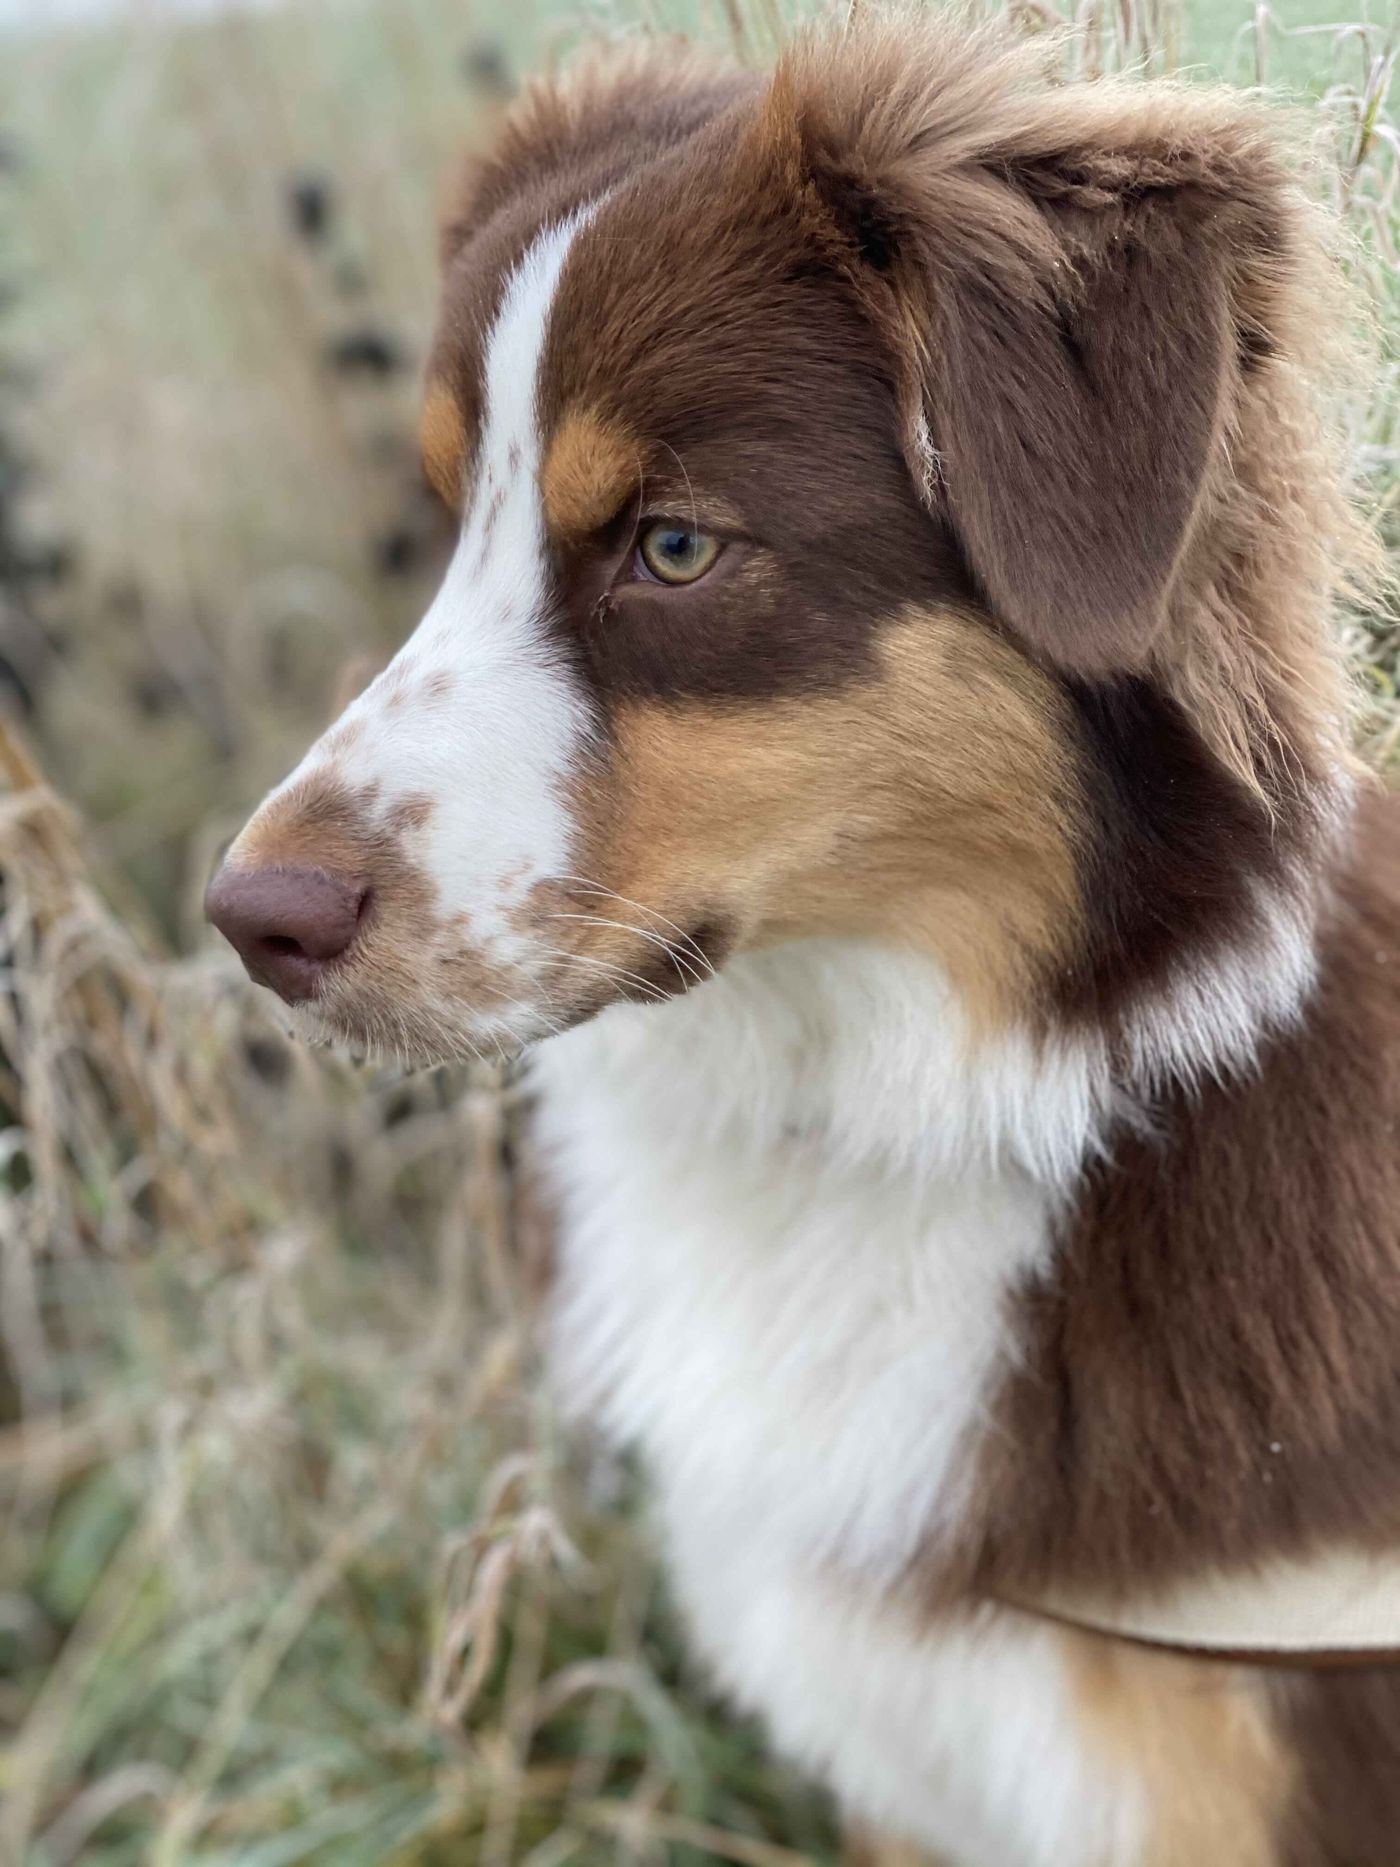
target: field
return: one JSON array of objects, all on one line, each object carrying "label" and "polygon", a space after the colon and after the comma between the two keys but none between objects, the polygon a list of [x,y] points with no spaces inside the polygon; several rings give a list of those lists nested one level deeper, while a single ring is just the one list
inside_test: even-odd
[{"label": "field", "polygon": [[[624,16],[422,0],[290,0],[270,10],[134,10],[59,29],[37,7],[0,17],[0,1860],[18,1867],[563,1867],[619,1862],[793,1867],[837,1859],[831,1812],[713,1700],[683,1655],[649,1547],[645,1500],[629,1468],[561,1434],[540,1391],[530,1324],[539,1243],[516,1191],[524,1092],[503,1070],[401,1076],[299,1049],[199,923],[198,902],[212,860],[248,805],[294,758],[362,666],[384,656],[422,610],[447,543],[414,458],[415,389],[433,302],[433,219],[456,152],[486,131],[518,74],[596,27],[646,29],[662,3]],[[1390,116],[1396,22],[1333,23],[1322,0],[1249,9],[1234,0],[1085,0],[1075,64],[1199,68],[1282,86],[1312,118],[1322,186],[1346,215],[1374,354],[1349,416],[1365,498],[1393,550],[1400,483],[1396,139]],[[1400,749],[1400,634],[1388,603],[1372,599],[1351,616],[1362,742],[1382,765]],[[774,1],[729,18],[698,0],[681,22],[761,58],[783,29]],[[1042,0],[1021,0],[1026,31],[1059,17]]]}]

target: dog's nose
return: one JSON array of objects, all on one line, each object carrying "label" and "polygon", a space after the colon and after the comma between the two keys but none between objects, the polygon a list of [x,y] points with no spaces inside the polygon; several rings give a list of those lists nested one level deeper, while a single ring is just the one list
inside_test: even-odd
[{"label": "dog's nose", "polygon": [[356,938],[365,910],[367,890],[347,878],[310,868],[277,866],[243,868],[225,863],[211,881],[204,900],[207,917],[236,949],[252,979],[273,988],[287,1002],[299,1002],[314,996],[326,965],[344,955]]}]

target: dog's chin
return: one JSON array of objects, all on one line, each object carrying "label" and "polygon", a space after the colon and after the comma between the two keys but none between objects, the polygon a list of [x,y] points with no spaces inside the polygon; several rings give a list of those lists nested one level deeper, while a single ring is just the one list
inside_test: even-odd
[{"label": "dog's chin", "polygon": [[[678,991],[648,984],[638,975],[621,971],[619,980],[590,980],[586,990],[567,1000],[553,980],[547,1000],[495,996],[485,1004],[388,989],[384,982],[332,968],[313,997],[282,1008],[291,1034],[311,1047],[343,1050],[356,1059],[418,1070],[463,1063],[510,1062],[540,1041],[582,1025],[613,1005],[626,1004],[642,1008],[676,997]],[[677,972],[681,987],[698,982],[688,975]]]},{"label": "dog's chin", "polygon": [[386,1000],[370,1005],[314,999],[287,1007],[286,1013],[293,1035],[312,1048],[334,1048],[358,1059],[417,1071],[462,1063],[511,1061],[561,1026],[526,1004],[514,1004],[502,1011],[470,1013],[451,1006],[407,1005]]}]

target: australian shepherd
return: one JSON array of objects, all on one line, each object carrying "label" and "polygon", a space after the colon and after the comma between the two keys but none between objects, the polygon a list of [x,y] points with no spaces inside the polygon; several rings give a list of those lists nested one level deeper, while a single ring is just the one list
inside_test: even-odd
[{"label": "australian shepherd", "polygon": [[1334,354],[1351,321],[1329,224],[1269,109],[1221,89],[1056,75],[1053,49],[965,19],[888,13],[806,33],[764,74],[654,41],[590,55],[522,95],[464,184],[443,239],[443,293],[421,424],[426,470],[461,527],[442,590],[404,649],[258,809],[210,888],[211,918],[312,1030],[424,1061],[532,1045],[540,1143],[559,1223],[548,1329],[563,1401],[644,1454],[689,1635],[725,1691],[833,1790],[869,1857],[993,1867],[1397,1867],[1400,1825],[1400,810],[1353,766],[1334,612],[1367,554],[1328,411]]}]

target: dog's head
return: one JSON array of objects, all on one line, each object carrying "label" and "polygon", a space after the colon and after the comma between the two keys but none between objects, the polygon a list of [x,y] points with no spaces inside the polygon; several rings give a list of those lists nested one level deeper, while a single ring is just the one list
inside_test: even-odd
[{"label": "dog's head", "polygon": [[210,910],[254,971],[334,1033],[424,1056],[536,1036],[622,1000],[683,992],[740,949],[818,934],[859,937],[928,950],[984,1021],[1055,1007],[1075,1016],[1162,977],[1177,945],[1249,913],[1243,881],[1277,857],[1313,751],[1272,671],[1297,645],[1255,640],[1272,585],[1297,584],[1271,628],[1318,597],[1317,524],[1280,543],[1305,498],[1285,475],[1260,488],[1267,428],[1286,417],[1295,208],[1260,131],[1217,99],[1164,89],[1052,84],[1034,52],[997,36],[886,25],[798,46],[768,81],[703,69],[666,47],[600,62],[526,96],[472,179],[444,241],[444,296],[424,400],[424,463],[462,528],[442,590],[411,640],[253,816],[211,889]]}]

